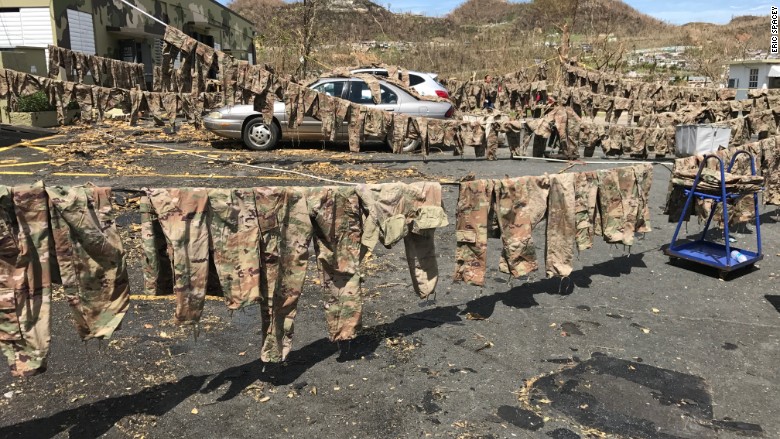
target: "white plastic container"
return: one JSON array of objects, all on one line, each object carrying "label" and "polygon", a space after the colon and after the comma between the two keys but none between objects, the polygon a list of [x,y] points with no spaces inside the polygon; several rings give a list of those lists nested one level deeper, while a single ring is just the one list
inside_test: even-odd
[{"label": "white plastic container", "polygon": [[731,129],[725,126],[710,124],[700,124],[698,125],[677,125],[675,135],[675,153],[677,157],[684,157],[701,154],[711,153],[717,151],[719,147],[728,147],[731,133]]}]

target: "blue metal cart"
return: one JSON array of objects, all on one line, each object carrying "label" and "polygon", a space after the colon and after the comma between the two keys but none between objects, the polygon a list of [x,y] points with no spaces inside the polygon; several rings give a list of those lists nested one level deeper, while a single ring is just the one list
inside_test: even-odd
[{"label": "blue metal cart", "polygon": [[[664,250],[665,254],[670,257],[670,261],[685,260],[714,268],[718,270],[721,279],[725,279],[729,272],[750,266],[763,259],[761,242],[760,221],[758,203],[758,192],[748,195],[741,193],[729,193],[725,184],[724,165],[723,161],[715,155],[706,155],[700,166],[691,188],[684,191],[687,199],[669,247]],[[728,200],[739,198],[745,196],[753,196],[755,208],[755,232],[757,240],[757,248],[756,252],[732,247],[729,240],[729,231]],[[688,210],[691,206],[694,197],[713,200],[709,216],[699,239],[678,245],[677,239]],[[714,195],[696,190],[700,180],[702,171],[710,159],[718,160],[721,177],[720,195]],[[709,241],[705,239],[717,207],[718,203],[722,204],[724,235],[724,244]],[[752,175],[756,175],[756,169],[754,157],[748,151],[738,151],[732,156],[728,169],[730,173],[738,156],[744,153],[750,157]],[[739,259],[731,256],[734,250],[741,254]]]}]

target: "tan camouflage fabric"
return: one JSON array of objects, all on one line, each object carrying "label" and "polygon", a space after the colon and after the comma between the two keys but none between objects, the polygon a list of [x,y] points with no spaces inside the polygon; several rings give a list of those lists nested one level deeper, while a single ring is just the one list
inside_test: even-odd
[{"label": "tan camouflage fabric", "polygon": [[12,236],[3,235],[3,271],[0,277],[0,347],[7,359],[12,376],[30,376],[46,371],[50,339],[50,314],[52,271],[50,256],[51,240],[46,192],[41,182],[30,186],[18,186],[11,189],[6,187],[0,188],[0,199],[3,209],[2,228]]},{"label": "tan camouflage fabric", "polygon": [[208,189],[208,220],[211,250],[216,271],[216,279],[219,283],[228,308],[234,310],[260,302],[261,266],[260,250],[261,236],[254,191],[250,189]]},{"label": "tan camouflage fabric", "polygon": [[148,189],[147,193],[151,206],[156,215],[167,243],[168,257],[172,264],[173,278],[173,291],[176,297],[175,321],[180,324],[196,324],[201,316],[204,304],[209,273],[209,233],[206,213],[209,193],[203,188],[176,188],[174,189]]},{"label": "tan camouflage fabric", "polygon": [[[547,210],[550,181],[547,176],[535,177],[528,177],[497,180],[495,184],[496,210],[503,245],[502,258],[499,265],[500,272],[511,274],[515,278],[523,277],[538,269],[535,246],[532,236],[533,229],[545,216]],[[572,233],[571,240],[575,239]]]},{"label": "tan camouflage fabric", "polygon": [[461,182],[456,214],[456,267],[454,278],[456,282],[461,281],[471,285],[480,286],[484,285],[484,280],[487,267],[487,249],[489,216],[492,210],[495,184],[493,180],[474,180],[474,181]]},{"label": "tan camouflage fabric", "polygon": [[148,196],[142,195],[139,201],[139,209],[141,217],[141,231],[142,247],[144,258],[143,264],[144,294],[149,295],[165,295],[173,293],[173,265],[169,256],[167,242],[157,214]]},{"label": "tan camouflage fabric", "polygon": [[57,264],[67,300],[71,307],[78,332],[83,340],[109,338],[120,325],[129,306],[129,284],[125,254],[119,234],[111,216],[111,190],[107,188],[50,186],[46,188],[49,199],[49,210],[51,217],[51,229]]},{"label": "tan camouflage fabric", "polygon": [[577,208],[576,199],[575,181],[577,177],[575,173],[553,174],[549,178],[549,192],[547,200],[547,218],[545,264],[547,277],[568,277],[572,271],[572,264],[574,253],[573,249],[577,234],[576,213]]},{"label": "tan camouflage fabric", "polygon": [[594,235],[596,234],[596,227],[601,227],[598,206],[598,174],[594,171],[575,173],[574,191],[575,189],[575,217],[576,239],[577,247],[580,251],[592,248]]},{"label": "tan camouflage fabric", "polygon": [[263,335],[260,359],[264,362],[283,362],[291,350],[294,331],[294,320],[297,313],[297,305],[305,279],[309,256],[309,245],[312,238],[313,230],[304,188],[256,188],[255,193],[264,245],[263,252],[267,286],[264,292]]},{"label": "tan camouflage fabric", "polygon": [[360,265],[363,253],[361,251],[362,218],[358,193],[354,187],[331,187],[309,188],[306,192],[308,213],[314,229],[313,242],[321,284],[324,290],[325,314],[330,341],[338,341],[354,339],[361,324],[362,314],[362,305]]},{"label": "tan camouflage fabric", "polygon": [[405,250],[414,290],[423,299],[434,293],[438,280],[438,265],[436,257],[434,235],[435,229],[447,226],[449,222],[443,207],[441,185],[437,183],[422,182],[413,184],[393,183],[371,185],[358,185],[356,190],[360,199],[363,216],[363,231],[361,242],[365,251],[372,252],[378,242],[389,249],[399,241],[404,240]]}]

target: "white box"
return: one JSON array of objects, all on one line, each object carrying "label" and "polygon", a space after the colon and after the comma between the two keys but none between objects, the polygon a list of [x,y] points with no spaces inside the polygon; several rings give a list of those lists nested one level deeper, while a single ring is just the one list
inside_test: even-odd
[{"label": "white box", "polygon": [[694,155],[711,153],[716,151],[721,147],[727,148],[730,141],[731,129],[727,126],[708,124],[699,124],[697,125],[677,125],[675,135],[675,153],[677,157],[685,157]]}]

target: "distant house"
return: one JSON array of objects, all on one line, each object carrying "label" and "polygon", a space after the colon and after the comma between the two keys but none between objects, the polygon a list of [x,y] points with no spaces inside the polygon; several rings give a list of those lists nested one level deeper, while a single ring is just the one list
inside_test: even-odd
[{"label": "distant house", "polygon": [[763,60],[744,60],[731,62],[729,65],[729,74],[728,87],[737,89],[737,95],[736,99],[746,99],[748,89],[765,88],[773,89],[780,88],[780,59],[765,59]]}]

